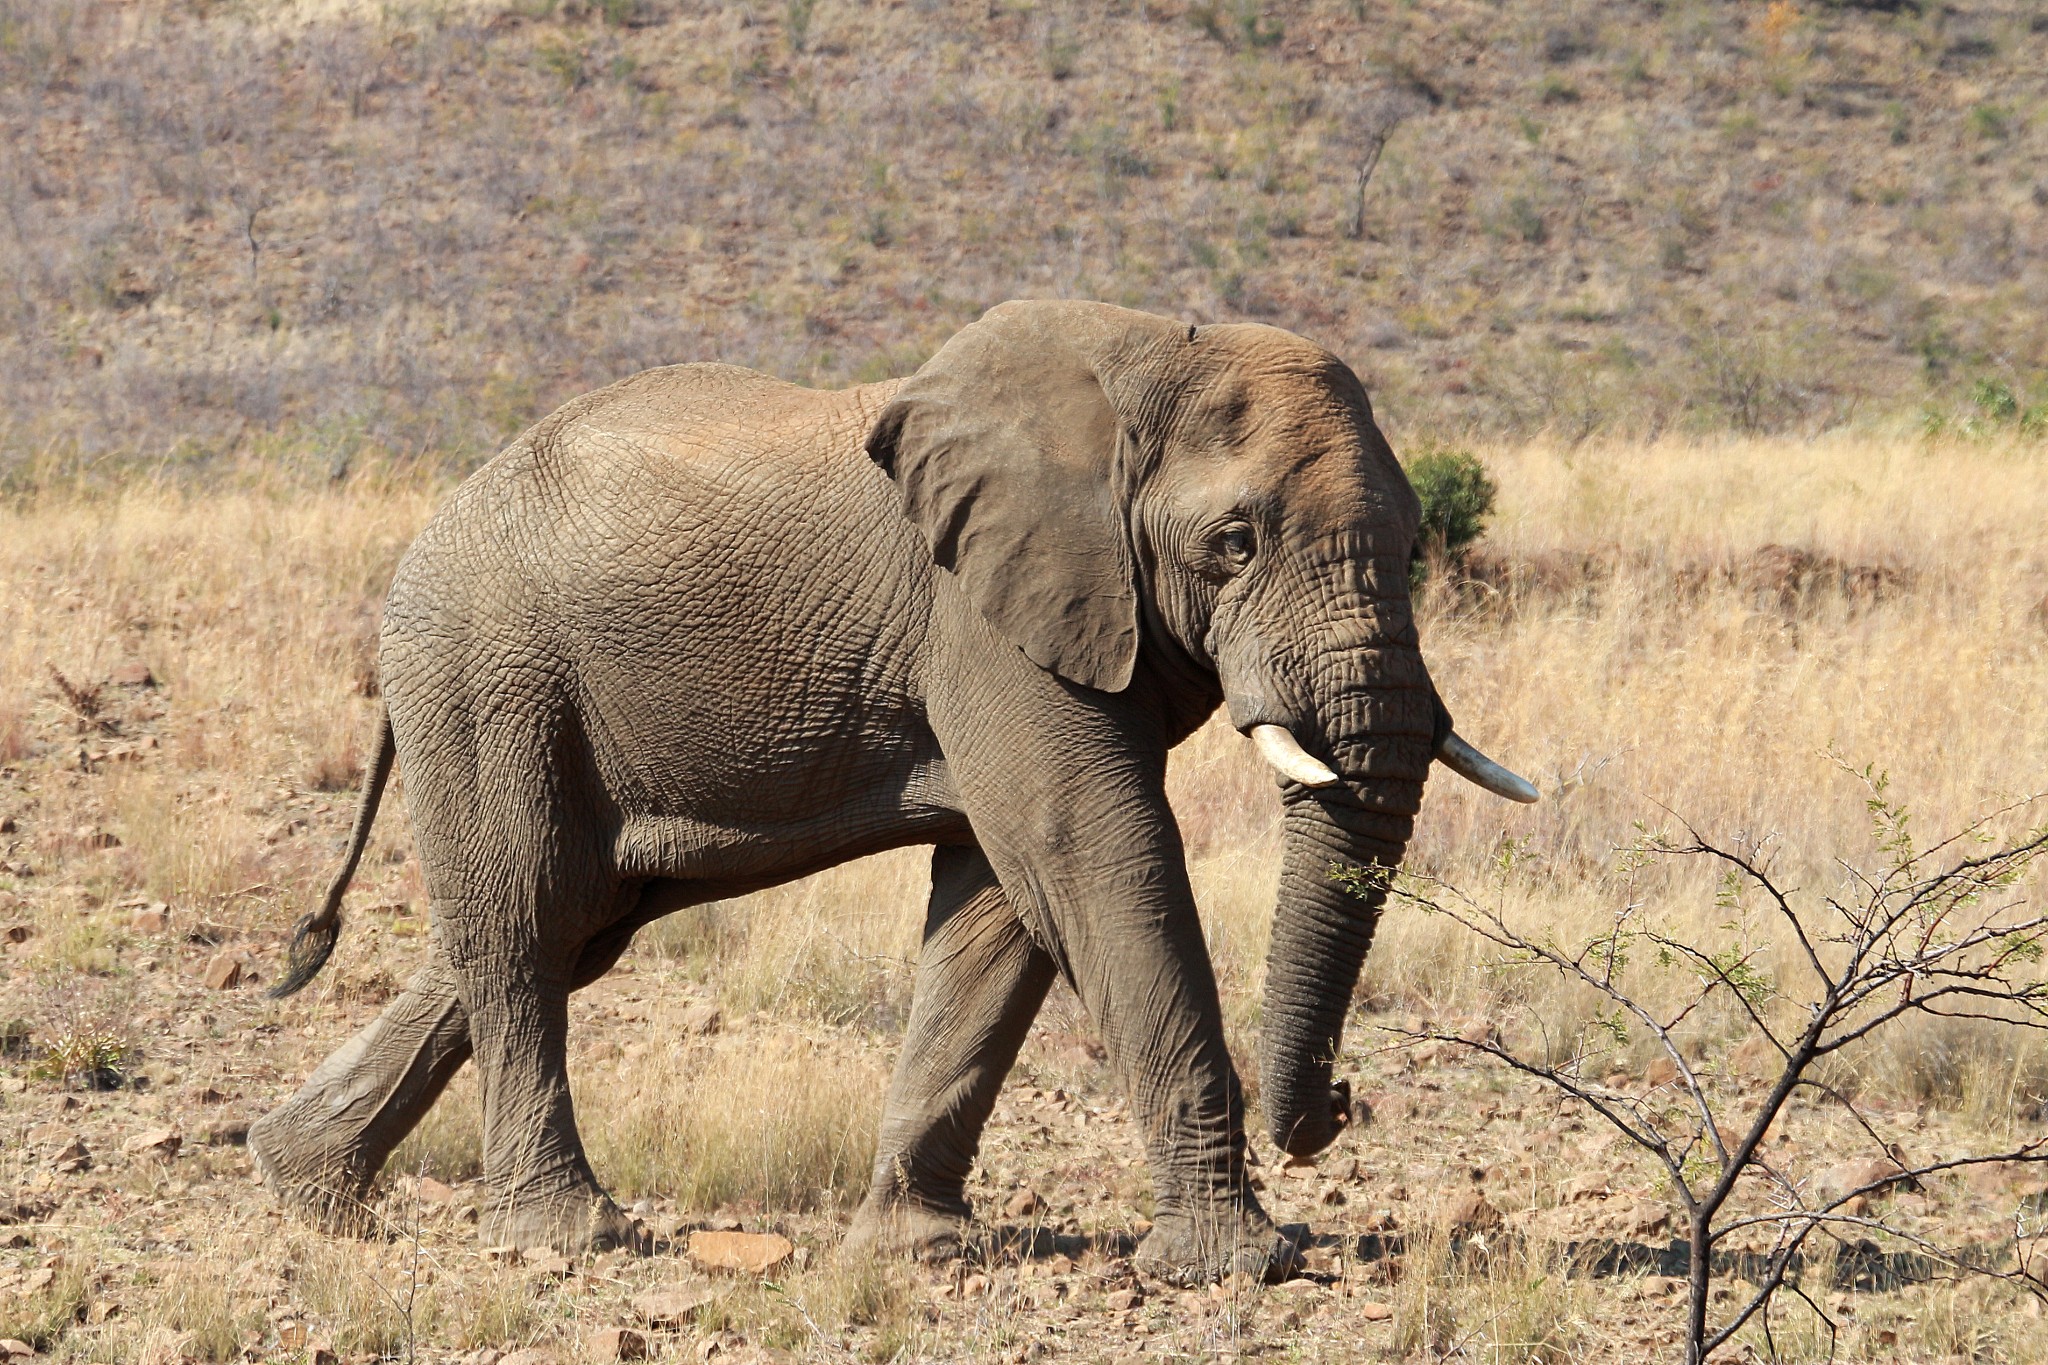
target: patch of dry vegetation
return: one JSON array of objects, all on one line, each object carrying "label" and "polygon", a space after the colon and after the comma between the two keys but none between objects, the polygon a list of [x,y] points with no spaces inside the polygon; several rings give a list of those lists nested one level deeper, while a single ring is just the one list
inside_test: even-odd
[{"label": "patch of dry vegetation", "polygon": [[[48,492],[3,513],[0,684],[14,737],[0,772],[0,928],[22,931],[0,959],[7,1039],[0,1205],[26,1243],[0,1253],[1,1333],[92,1360],[178,1346],[197,1359],[289,1350],[302,1332],[345,1353],[453,1354],[535,1341],[573,1350],[591,1326],[636,1321],[633,1296],[695,1278],[675,1256],[589,1265],[565,1282],[477,1256],[476,1086],[466,1073],[392,1162],[389,1243],[337,1243],[288,1223],[244,1177],[233,1135],[387,999],[420,956],[425,904],[403,819],[381,821],[335,962],[313,992],[279,1005],[201,979],[225,955],[260,978],[342,841],[371,701],[362,683],[377,603],[393,561],[445,486],[362,477],[323,491],[257,486],[203,493],[143,484],[107,498]],[[974,1197],[1032,1256],[943,1273],[839,1264],[831,1250],[847,1204],[861,1192],[922,915],[924,856],[912,850],[664,922],[574,1008],[578,1106],[599,1173],[660,1230],[679,1238],[713,1216],[789,1232],[811,1259],[772,1287],[725,1285],[671,1349],[1010,1361],[1051,1351],[1110,1358],[1141,1340],[1196,1356],[1284,1341],[1304,1355],[1479,1353],[1489,1359],[1633,1359],[1669,1340],[1679,1302],[1652,1270],[1670,1223],[1651,1176],[1546,1096],[1435,1051],[1387,1052],[1376,1022],[1514,1026],[1528,1005],[1569,1032],[1592,1002],[1487,969],[1473,940],[1418,912],[1389,912],[1367,970],[1344,1064],[1378,1114],[1313,1173],[1261,1168],[1269,1204],[1315,1230],[1310,1279],[1279,1290],[1181,1294],[1133,1282],[1119,1257],[1148,1205],[1136,1141],[1071,996],[1056,995],[998,1112]],[[1485,452],[1502,494],[1486,553],[1506,568],[1478,587],[1441,573],[1421,606],[1431,665],[1464,730],[1540,782],[1545,802],[1512,810],[1456,782],[1431,784],[1412,862],[1570,940],[1590,934],[1626,895],[1708,944],[1738,932],[1710,877],[1682,868],[1623,873],[1613,850],[1672,817],[1776,839],[1786,880],[1825,889],[1867,844],[1867,811],[1831,756],[1883,766],[1925,830],[1941,830],[2048,773],[2048,568],[2037,534],[2048,513],[2039,446],[1993,442],[1874,442],[1837,439],[1502,446]],[[1219,725],[1176,754],[1171,781],[1239,1054],[1251,1056],[1273,875],[1271,780]],[[1854,1059],[1840,1079],[1931,1152],[2039,1126],[2048,1056],[1979,1024],[1918,1027]],[[1816,1263],[1807,1282],[1850,1308],[1848,1357],[2040,1359],[2038,1323],[2007,1286],[1857,1287]],[[1957,1177],[1907,1196],[1906,1217],[1991,1242],[2044,1198],[2022,1182]],[[1786,1127],[1788,1166],[1823,1179],[1848,1143],[1839,1111],[1800,1104]],[[1756,577],[1767,544],[1883,574],[1783,583]],[[82,1039],[105,1047],[108,1092],[46,1063]],[[1795,1313],[1779,1320],[1778,1344],[1802,1359],[1826,1355],[1825,1339]],[[1504,1220],[1480,1252],[1460,1201],[1476,1189]],[[1626,1243],[1652,1254],[1619,1275],[1570,1248]],[[121,1144],[162,1126],[185,1140],[174,1160]],[[1729,1023],[1705,1011],[1687,1046],[1713,1054]],[[1622,1049],[1616,1071],[1639,1078],[1653,1059]]]},{"label": "patch of dry vegetation", "polygon": [[1488,0],[1368,5],[1345,0],[870,5],[841,0],[736,7],[685,0],[447,0],[422,4],[0,0],[0,373],[9,394],[0,465],[9,482],[139,463],[189,470],[249,456],[318,477],[384,456],[468,463],[568,396],[657,363],[714,357],[824,384],[904,371],[989,303],[1017,295],[1088,295],[1201,319],[1266,319],[1322,340],[1353,360],[1399,431],[1808,430],[1858,418],[2037,427],[2048,413],[2048,251],[2039,11],[2029,0],[1885,4],[1595,0],[1503,7]]}]

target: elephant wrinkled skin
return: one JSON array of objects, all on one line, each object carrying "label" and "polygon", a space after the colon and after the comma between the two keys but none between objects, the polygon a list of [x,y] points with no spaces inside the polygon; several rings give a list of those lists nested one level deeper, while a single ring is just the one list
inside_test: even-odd
[{"label": "elephant wrinkled skin", "polygon": [[434,915],[429,957],[402,995],[249,1135],[262,1174],[284,1199],[330,1225],[349,1225],[384,1159],[468,1057],[482,1069],[487,1241],[574,1249],[633,1243],[641,1234],[600,1189],[578,1139],[565,1066],[566,998],[610,967],[638,927],[679,908],[742,894],[894,846],[934,845],[932,892],[912,1011],[854,1241],[929,1252],[957,1244],[969,1215],[963,1185],[998,1089],[1055,974],[1067,976],[1098,1025],[1141,1128],[1158,1197],[1140,1263],[1184,1282],[1277,1270],[1290,1257],[1247,1180],[1241,1097],[1164,780],[1167,753],[1220,706],[1284,768],[1317,781],[1283,780],[1285,850],[1263,1019],[1262,1072],[1272,1138],[1297,1155],[1327,1146],[1348,1118],[1331,1063],[1379,909],[1331,884],[1332,863],[1391,866],[1400,860],[1432,757],[1452,736],[1419,651],[1406,585],[1419,508],[1350,369],[1317,345],[1262,325],[1193,326],[1099,304],[1023,301],[993,308],[909,379],[821,393],[715,363],[655,369],[567,403],[475,474],[436,515],[400,563],[386,606],[380,654],[386,720],[347,861],[322,910],[301,923],[282,994],[305,984],[335,944],[340,898],[397,757]]}]

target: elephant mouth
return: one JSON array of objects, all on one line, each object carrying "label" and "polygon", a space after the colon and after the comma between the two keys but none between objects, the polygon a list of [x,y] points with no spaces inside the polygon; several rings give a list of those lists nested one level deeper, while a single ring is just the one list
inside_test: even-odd
[{"label": "elephant mouth", "polygon": [[[1433,758],[1464,779],[1497,796],[1520,803],[1535,803],[1540,797],[1535,785],[1493,760],[1451,730],[1446,730],[1442,741],[1435,747]],[[1265,723],[1252,726],[1248,734],[1261,757],[1283,778],[1310,788],[1326,788],[1340,785],[1344,779],[1327,765],[1306,752],[1289,729],[1279,724]]]}]

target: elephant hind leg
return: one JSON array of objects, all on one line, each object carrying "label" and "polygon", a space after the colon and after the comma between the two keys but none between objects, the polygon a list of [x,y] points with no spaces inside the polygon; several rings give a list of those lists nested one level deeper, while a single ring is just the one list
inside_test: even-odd
[{"label": "elephant hind leg", "polygon": [[265,1182],[291,1207],[319,1225],[337,1231],[368,1232],[376,1221],[364,1202],[375,1177],[393,1149],[418,1122],[470,1054],[469,1021],[446,961],[436,952],[377,1019],[329,1057],[287,1102],[254,1124],[248,1138],[252,1157]]},{"label": "elephant hind leg", "polygon": [[[442,927],[469,1020],[482,1089],[484,1180],[490,1192],[481,1212],[479,1232],[486,1244],[552,1248],[572,1254],[621,1246],[644,1248],[647,1234],[605,1194],[588,1162],[576,1123],[567,1067],[567,1003],[570,992],[594,975],[578,947],[540,944],[507,930],[545,915],[514,902],[443,921]],[[608,945],[595,955],[599,961],[617,955]]]},{"label": "elephant hind leg", "polygon": [[933,1256],[956,1251],[971,1213],[964,1186],[998,1093],[1056,974],[1053,959],[1032,941],[978,848],[941,847],[935,851],[930,905],[914,988],[912,1009],[885,1109],[870,1191],[855,1217],[845,1245],[851,1250]]}]

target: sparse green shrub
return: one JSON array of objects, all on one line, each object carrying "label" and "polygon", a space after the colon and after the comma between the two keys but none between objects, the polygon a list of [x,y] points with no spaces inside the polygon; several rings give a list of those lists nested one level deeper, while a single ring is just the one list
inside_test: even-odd
[{"label": "sparse green shrub", "polygon": [[30,1071],[33,1076],[67,1086],[78,1085],[91,1090],[111,1090],[120,1088],[126,1081],[131,1048],[125,1039],[103,1028],[78,1027],[67,1030],[51,1041]]},{"label": "sparse green shrub", "polygon": [[1432,445],[1408,461],[1406,472],[1422,506],[1421,525],[1417,548],[1423,562],[1458,559],[1483,534],[1485,521],[1493,510],[1498,490],[1481,461],[1467,450]]},{"label": "sparse green shrub", "polygon": [[1039,54],[1047,74],[1055,81],[1066,80],[1075,73],[1081,51],[1080,41],[1071,28],[1061,23],[1052,23],[1044,30],[1039,43]]},{"label": "sparse green shrub", "polygon": [[1227,46],[1242,46],[1255,49],[1277,46],[1284,37],[1284,28],[1278,21],[1266,19],[1257,0],[1198,0],[1188,9],[1188,19],[1206,35]]},{"label": "sparse green shrub", "polygon": [[1524,241],[1533,245],[1541,245],[1548,240],[1548,228],[1540,212],[1527,196],[1518,196],[1512,198],[1506,207],[1504,218],[1507,227]]},{"label": "sparse green shrub", "polygon": [[785,31],[792,52],[804,52],[808,39],[809,30],[817,0],[786,0],[784,11]]},{"label": "sparse green shrub", "polygon": [[1970,401],[1986,420],[2001,424],[2017,420],[2021,412],[2019,400],[2010,386],[2002,380],[1993,378],[1979,378],[1972,383],[1969,392]]},{"label": "sparse green shrub", "polygon": [[1973,133],[1987,141],[2002,141],[2010,135],[2012,120],[2009,110],[1985,102],[1972,108],[1967,118],[1967,125]]}]

